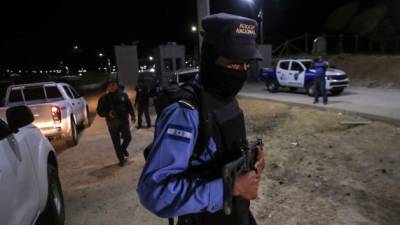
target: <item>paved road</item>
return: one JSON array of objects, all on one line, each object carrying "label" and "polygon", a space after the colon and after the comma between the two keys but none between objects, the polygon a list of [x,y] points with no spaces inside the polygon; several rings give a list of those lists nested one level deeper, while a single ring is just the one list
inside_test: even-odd
[{"label": "paved road", "polygon": [[[144,163],[142,151],[152,140],[154,128],[137,130],[136,128],[131,128],[133,137],[133,140],[128,149],[130,156],[130,160],[128,165],[124,167],[119,167],[117,159],[114,152],[105,121],[99,117],[95,117],[91,126],[81,132],[78,145],[72,148],[67,148],[61,143],[54,143],[59,154],[58,157],[60,176],[63,189],[66,208],[66,225],[134,225],[138,224],[151,225],[159,225],[166,224],[167,221],[158,218],[146,211],[139,203],[138,197],[136,193],[136,185]],[[97,96],[88,99],[91,111],[94,112],[97,102]]]},{"label": "paved road", "polygon": [[400,90],[391,89],[366,88],[360,87],[351,87],[345,90],[343,94],[339,96],[329,96],[329,104],[325,106],[321,104],[312,105],[313,99],[305,94],[304,92],[299,91],[295,93],[287,91],[283,91],[276,93],[269,93],[263,84],[259,83],[260,84],[247,84],[239,95],[246,97],[252,97],[296,104],[307,106],[320,107],[324,107],[336,110],[340,110],[357,113],[373,118],[377,118],[392,121],[400,121]]}]

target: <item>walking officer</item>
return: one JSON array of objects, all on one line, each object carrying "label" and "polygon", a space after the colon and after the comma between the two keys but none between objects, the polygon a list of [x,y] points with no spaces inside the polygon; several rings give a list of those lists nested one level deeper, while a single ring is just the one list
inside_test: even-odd
[{"label": "walking officer", "polygon": [[154,142],[147,157],[147,161],[140,178],[137,191],[143,206],[158,216],[166,218],[178,217],[178,225],[255,225],[256,221],[249,209],[250,201],[256,198],[261,175],[265,165],[261,146],[259,147],[257,160],[252,171],[236,176],[233,187],[233,206],[230,215],[224,214],[224,183],[222,177],[222,167],[242,155],[241,148],[246,138],[245,122],[243,113],[239,106],[236,96],[246,81],[251,61],[263,59],[256,47],[257,22],[248,18],[222,13],[206,17],[201,21],[205,32],[201,58],[200,77],[201,85],[199,89],[194,88],[196,100],[192,101],[185,99],[173,103],[163,109],[157,120]]},{"label": "walking officer", "polygon": [[119,86],[116,80],[112,79],[107,82],[107,91],[98,101],[97,111],[98,115],[105,118],[115,151],[118,158],[121,166],[125,165],[128,159],[129,155],[127,148],[131,140],[131,136],[129,120],[129,114],[133,123],[135,123],[135,114],[130,100],[127,94],[122,91]]},{"label": "walking officer", "polygon": [[139,129],[142,128],[142,117],[144,113],[146,120],[147,124],[147,128],[151,128],[151,121],[149,111],[149,101],[150,95],[148,87],[145,84],[143,80],[139,80],[136,88],[135,107],[137,107],[138,113],[138,124],[137,128]]}]

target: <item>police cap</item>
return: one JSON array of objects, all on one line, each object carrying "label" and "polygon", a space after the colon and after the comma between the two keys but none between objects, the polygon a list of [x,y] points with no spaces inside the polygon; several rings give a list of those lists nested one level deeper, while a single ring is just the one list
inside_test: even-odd
[{"label": "police cap", "polygon": [[263,59],[257,47],[256,42],[258,26],[255,20],[249,18],[223,13],[206,16],[202,21],[202,25],[204,30],[204,40],[213,46],[218,54],[227,58],[245,60],[261,60]]}]

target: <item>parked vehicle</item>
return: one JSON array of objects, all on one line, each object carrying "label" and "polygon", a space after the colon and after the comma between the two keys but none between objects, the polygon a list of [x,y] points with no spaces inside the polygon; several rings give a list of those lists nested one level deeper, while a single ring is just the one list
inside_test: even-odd
[{"label": "parked vehicle", "polygon": [[[311,66],[313,61],[310,59],[289,59],[285,60],[280,60],[277,64],[275,68],[262,68],[258,79],[264,81],[266,85],[269,92],[278,92],[280,87],[289,87],[291,91],[295,91],[299,88],[304,88],[309,96],[313,96],[314,87],[315,71]],[[326,72],[326,90],[331,92],[334,95],[338,95],[342,93],[345,88],[349,87],[349,80],[347,74],[343,71],[338,69],[332,68],[328,68]]]},{"label": "parked vehicle", "polygon": [[171,82],[176,84],[181,85],[185,83],[189,82],[193,80],[199,79],[199,69],[197,68],[186,68],[188,69],[183,69],[176,71],[173,77]]},{"label": "parked vehicle", "polygon": [[15,85],[9,86],[6,93],[5,102],[5,107],[0,110],[0,115],[4,114],[4,111],[9,107],[23,105],[25,105],[29,107],[33,113],[35,120],[34,125],[40,129],[44,135],[50,139],[59,138],[65,139],[69,145],[76,145],[78,140],[78,134],[77,127],[80,125],[84,127],[89,126],[89,108],[84,98],[72,87],[68,84],[64,83],[47,82],[43,83],[38,83]]},{"label": "parked vehicle", "polygon": [[8,109],[6,113],[7,123],[2,119],[0,120],[0,220],[2,225],[63,225],[65,220],[64,205],[62,190],[58,175],[58,166],[54,149],[47,139],[42,134],[38,128],[31,124],[34,120],[33,114],[27,106],[16,106]]}]

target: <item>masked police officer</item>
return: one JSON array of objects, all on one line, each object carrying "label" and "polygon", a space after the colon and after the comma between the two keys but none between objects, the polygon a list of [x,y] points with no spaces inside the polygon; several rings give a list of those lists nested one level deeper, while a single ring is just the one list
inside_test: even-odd
[{"label": "masked police officer", "polygon": [[[202,24],[205,32],[201,58],[200,79],[203,88],[199,95],[200,109],[186,101],[181,101],[174,103],[163,109],[156,124],[155,139],[139,182],[137,191],[142,204],[149,210],[161,217],[169,218],[178,216],[178,225],[252,225],[256,223],[249,209],[250,200],[256,198],[261,173],[264,168],[264,156],[260,147],[255,170],[236,177],[233,187],[234,204],[231,215],[224,214],[223,209],[224,194],[223,193],[224,185],[221,175],[221,168],[241,155],[240,147],[246,138],[244,117],[235,97],[246,81],[248,71],[252,60],[258,60],[262,58],[256,47],[257,22],[251,19],[223,13],[204,18]],[[205,136],[207,144],[198,152],[198,144]],[[202,135],[205,129],[209,131],[209,136]],[[207,123],[211,126],[202,126]]]},{"label": "masked police officer", "polygon": [[143,80],[139,80],[136,89],[135,106],[137,107],[138,113],[138,124],[137,128],[139,129],[142,128],[142,117],[144,113],[146,120],[147,124],[147,128],[151,128],[151,121],[149,111],[149,101],[150,95],[148,87],[145,84]]},{"label": "masked police officer", "polygon": [[326,90],[326,71],[329,66],[328,62],[323,61],[321,56],[314,60],[313,66],[312,66],[315,70],[316,77],[314,81],[315,82],[314,87],[314,104],[318,103],[319,99],[319,96],[322,95],[323,97],[323,104],[327,105],[328,101]]},{"label": "masked police officer", "polygon": [[[134,124],[135,120],[135,114],[130,100],[127,94],[122,91],[118,85],[117,81],[112,79],[108,81],[107,88],[107,93],[100,97],[97,108],[97,112],[101,117],[105,117],[108,128],[112,141],[116,154],[119,160],[121,166],[125,165],[128,159],[129,154],[127,148],[131,140],[131,137],[129,121],[129,115],[131,115],[131,119]],[[122,138],[122,144],[120,143]]]}]

